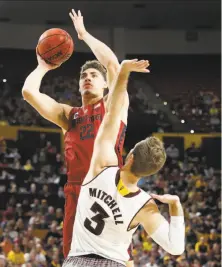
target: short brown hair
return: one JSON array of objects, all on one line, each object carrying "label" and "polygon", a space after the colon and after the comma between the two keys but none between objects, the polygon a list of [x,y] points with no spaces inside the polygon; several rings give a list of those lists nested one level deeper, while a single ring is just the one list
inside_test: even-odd
[{"label": "short brown hair", "polygon": [[105,80],[106,80],[106,72],[107,72],[105,68],[100,62],[96,60],[91,60],[93,61],[87,61],[81,68],[80,74],[81,74],[86,70],[90,68],[93,68],[97,70],[101,73]]},{"label": "short brown hair", "polygon": [[133,150],[134,159],[131,167],[131,171],[136,177],[148,176],[157,172],[161,169],[164,164],[166,160],[166,155],[163,143],[162,141],[155,137],[149,137],[144,140],[136,144],[135,148]]}]

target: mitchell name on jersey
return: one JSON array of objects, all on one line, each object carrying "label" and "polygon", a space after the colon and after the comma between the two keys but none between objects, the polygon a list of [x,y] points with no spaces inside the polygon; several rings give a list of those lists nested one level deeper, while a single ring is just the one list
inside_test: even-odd
[{"label": "mitchell name on jersey", "polygon": [[121,213],[120,209],[117,204],[116,202],[110,195],[103,191],[99,189],[95,188],[89,188],[89,195],[92,197],[99,198],[97,199],[103,200],[104,203],[111,209],[116,226],[118,224],[123,224],[123,217]]}]

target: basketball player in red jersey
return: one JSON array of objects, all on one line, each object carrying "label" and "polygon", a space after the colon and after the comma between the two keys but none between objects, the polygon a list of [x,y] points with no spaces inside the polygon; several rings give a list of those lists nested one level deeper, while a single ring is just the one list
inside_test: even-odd
[{"label": "basketball player in red jersey", "polygon": [[[42,79],[47,72],[60,66],[51,66],[47,64],[37,55],[38,65],[36,69],[28,76],[24,84],[22,91],[24,99],[38,111],[43,117],[61,127],[64,134],[65,150],[65,155],[67,166],[67,172],[68,180],[64,190],[66,199],[64,220],[63,227],[63,250],[65,258],[69,253],[72,236],[73,225],[80,188],[82,182],[88,171],[92,154],[94,141],[106,109],[109,104],[109,96],[107,99],[103,98],[103,91],[107,86],[109,89],[119,70],[119,64],[117,59],[113,52],[106,45],[95,38],[86,31],[80,10],[77,15],[73,9],[70,15],[80,40],[84,40],[96,56],[98,61],[88,62],[82,67],[80,77],[79,86],[82,97],[82,107],[74,107],[56,102],[54,99],[40,92],[40,86]],[[116,144],[116,151],[119,161],[119,165],[122,166],[122,159],[121,155],[125,136],[125,132],[127,121],[128,106],[129,104],[127,93],[123,105],[123,111],[121,115],[122,119]],[[131,262],[128,266],[133,266]]]}]

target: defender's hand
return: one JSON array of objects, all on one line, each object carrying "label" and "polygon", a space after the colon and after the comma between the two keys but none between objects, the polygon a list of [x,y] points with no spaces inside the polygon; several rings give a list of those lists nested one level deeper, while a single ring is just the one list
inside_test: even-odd
[{"label": "defender's hand", "polygon": [[81,40],[83,40],[83,37],[87,32],[84,25],[83,17],[79,9],[78,14],[76,13],[74,9],[72,9],[72,10],[69,14],[69,15],[73,22],[75,28],[78,35],[78,38]]},{"label": "defender's hand", "polygon": [[53,64],[49,64],[44,61],[40,56],[37,51],[37,50],[36,48],[36,53],[38,64],[38,66],[42,69],[46,71],[52,70],[57,68],[61,66],[59,65]]},{"label": "defender's hand", "polygon": [[163,195],[150,194],[152,198],[156,199],[163,203],[168,204],[175,204],[180,202],[180,200],[178,196],[176,195],[165,194]]},{"label": "defender's hand", "polygon": [[149,66],[150,65],[148,60],[142,60],[138,61],[138,59],[135,59],[131,60],[125,60],[121,63],[121,67],[122,71],[131,72],[135,72],[148,73],[151,72],[147,69]]}]

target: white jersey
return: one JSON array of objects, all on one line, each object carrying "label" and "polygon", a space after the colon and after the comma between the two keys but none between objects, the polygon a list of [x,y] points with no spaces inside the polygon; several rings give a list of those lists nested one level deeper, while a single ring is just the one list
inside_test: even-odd
[{"label": "white jersey", "polygon": [[87,184],[82,185],[78,202],[76,214],[73,231],[73,235],[70,252],[68,256],[77,256],[91,254],[96,254],[109,259],[125,264],[129,259],[128,249],[132,241],[132,236],[137,228],[130,229],[130,225],[135,216],[140,210],[151,198],[145,191],[139,189],[137,193],[132,193],[127,197],[122,196],[117,190],[117,186],[119,178],[119,168],[111,166],[105,169]]}]

